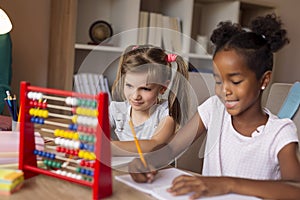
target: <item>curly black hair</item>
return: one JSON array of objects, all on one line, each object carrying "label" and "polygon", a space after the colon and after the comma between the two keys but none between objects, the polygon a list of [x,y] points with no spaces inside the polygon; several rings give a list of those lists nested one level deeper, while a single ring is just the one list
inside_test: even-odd
[{"label": "curly black hair", "polygon": [[286,37],[287,33],[286,29],[282,29],[282,23],[280,19],[274,13],[263,16],[257,17],[253,20],[252,20],[249,28],[250,30],[245,29],[239,24],[228,21],[219,23],[217,28],[213,32],[210,39],[215,46],[215,49],[213,57],[220,51],[223,50],[225,51],[234,49],[238,54],[244,57],[246,64],[250,69],[256,73],[257,79],[261,78],[263,74],[267,71],[271,71],[273,67],[273,54],[283,47],[285,44],[289,43],[289,39]]}]

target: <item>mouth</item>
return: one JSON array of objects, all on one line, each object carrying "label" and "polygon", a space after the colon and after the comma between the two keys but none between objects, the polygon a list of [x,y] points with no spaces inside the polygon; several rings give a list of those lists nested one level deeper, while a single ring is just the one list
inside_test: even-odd
[{"label": "mouth", "polygon": [[131,101],[131,105],[135,106],[139,106],[143,104],[142,102],[136,101],[132,101],[131,99],[130,103]]},{"label": "mouth", "polygon": [[238,101],[234,101],[230,100],[229,102],[229,100],[225,100],[224,103],[225,107],[228,109],[233,109],[235,106],[236,108],[236,106],[238,103]]}]

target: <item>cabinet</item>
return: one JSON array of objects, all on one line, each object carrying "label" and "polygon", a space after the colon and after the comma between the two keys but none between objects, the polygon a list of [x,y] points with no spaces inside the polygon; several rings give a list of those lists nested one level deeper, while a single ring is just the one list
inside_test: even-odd
[{"label": "cabinet", "polygon": [[[158,13],[172,17],[176,17],[180,19],[182,32],[181,39],[182,49],[178,53],[195,66],[199,71],[210,71],[212,68],[212,58],[210,54],[203,54],[195,53],[195,46],[199,45],[196,40],[198,35],[206,36],[208,38],[212,31],[220,21],[229,20],[235,22],[239,22],[246,26],[249,21],[255,16],[275,11],[275,6],[256,0],[240,0],[236,1],[228,0],[135,0],[77,0],[77,7],[73,15],[76,19],[75,40],[74,46],[75,50],[74,58],[68,58],[74,60],[74,66],[66,66],[73,68],[74,73],[81,72],[100,73],[109,74],[109,76],[114,76],[119,57],[126,46],[137,43],[138,39],[139,13],[143,11]],[[89,34],[89,28],[94,21],[103,20],[111,24],[114,36],[110,40],[106,41],[106,45],[87,45],[90,41]],[[109,77],[110,83],[113,81],[114,77]],[[59,4],[60,0],[55,2]]]}]

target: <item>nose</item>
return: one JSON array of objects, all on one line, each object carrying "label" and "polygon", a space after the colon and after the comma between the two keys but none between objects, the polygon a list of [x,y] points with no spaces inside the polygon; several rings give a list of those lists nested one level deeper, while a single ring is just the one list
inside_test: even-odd
[{"label": "nose", "polygon": [[132,94],[131,95],[132,99],[137,100],[141,98],[141,96],[138,90],[134,90]]},{"label": "nose", "polygon": [[229,84],[228,84],[224,82],[222,84],[222,91],[225,96],[227,96],[231,94],[231,90]]}]

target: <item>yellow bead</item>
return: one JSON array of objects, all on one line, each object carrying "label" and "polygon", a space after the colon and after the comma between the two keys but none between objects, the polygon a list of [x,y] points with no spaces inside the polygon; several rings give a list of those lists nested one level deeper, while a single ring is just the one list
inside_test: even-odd
[{"label": "yellow bead", "polygon": [[67,134],[68,132],[67,137],[67,138],[72,139],[74,134],[72,131],[68,131]]},{"label": "yellow bead", "polygon": [[94,153],[90,153],[91,157],[90,160],[95,160],[96,159],[96,155]]},{"label": "yellow bead", "polygon": [[84,154],[85,152],[81,150],[80,150],[78,154],[79,159],[80,158],[84,158]]},{"label": "yellow bead", "polygon": [[31,108],[29,111],[29,113],[31,116],[34,115],[34,108]]},{"label": "yellow bead", "polygon": [[76,110],[76,114],[80,115],[81,113],[81,109],[82,111],[81,107],[77,107]]},{"label": "yellow bead", "polygon": [[55,129],[54,132],[54,136],[59,137],[60,135],[59,134],[60,130],[59,129]]},{"label": "yellow bead", "polygon": [[38,109],[34,109],[33,114],[34,116],[38,116],[38,115],[39,110]]},{"label": "yellow bead", "polygon": [[98,115],[98,110],[94,110],[94,116],[97,117]]},{"label": "yellow bead", "polygon": [[73,136],[74,141],[75,140],[78,140],[79,138],[79,133],[77,132],[75,132]]},{"label": "yellow bead", "polygon": [[72,117],[72,122],[75,123],[77,123],[77,119],[78,117],[79,116],[75,115]]},{"label": "yellow bead", "polygon": [[63,138],[67,138],[68,132],[69,131],[63,131],[62,136]]},{"label": "yellow bead", "polygon": [[42,113],[42,117],[44,118],[48,118],[48,110],[43,110]]}]

